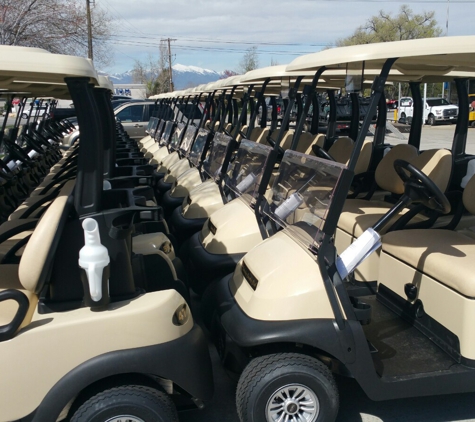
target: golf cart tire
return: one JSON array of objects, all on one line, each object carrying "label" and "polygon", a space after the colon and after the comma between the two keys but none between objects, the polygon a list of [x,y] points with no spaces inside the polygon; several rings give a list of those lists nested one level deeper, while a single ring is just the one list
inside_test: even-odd
[{"label": "golf cart tire", "polygon": [[99,393],[88,400],[77,410],[71,420],[71,422],[100,422],[126,416],[128,420],[146,421],[167,422],[178,422],[178,417],[176,409],[172,401],[167,394],[149,387],[134,385],[113,388]]},{"label": "golf cart tire", "polygon": [[337,387],[331,371],[320,361],[310,356],[294,353],[280,353],[255,358],[247,366],[240,377],[237,387],[236,404],[240,422],[264,422],[268,420],[266,415],[269,405],[269,401],[279,389],[296,384],[309,390],[317,397],[319,408],[315,415],[310,420],[314,422],[331,422],[336,420],[339,406],[339,396]]}]

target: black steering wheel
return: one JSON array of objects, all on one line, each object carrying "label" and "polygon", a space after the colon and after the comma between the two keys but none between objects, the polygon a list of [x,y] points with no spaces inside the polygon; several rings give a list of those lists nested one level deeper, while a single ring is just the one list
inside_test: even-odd
[{"label": "black steering wheel", "polygon": [[33,161],[31,159],[21,147],[14,142],[10,141],[11,140],[4,139],[4,141],[6,148],[10,151],[8,152],[12,153],[17,156],[18,159],[23,162],[29,162]]},{"label": "black steering wheel", "polygon": [[405,160],[399,159],[394,161],[394,166],[395,170],[404,183],[405,187],[405,195],[409,196],[414,201],[420,202],[427,207],[443,214],[449,213],[451,209],[450,203],[445,195],[431,179],[420,170]]},{"label": "black steering wheel", "polygon": [[[270,134],[267,138],[268,143],[275,149],[276,143],[271,137]],[[281,146],[278,146],[277,149],[279,155],[282,156],[284,155],[285,151]]]},{"label": "black steering wheel", "polygon": [[313,146],[312,144],[312,149],[316,156],[320,158],[326,159],[332,161],[336,161],[330,154],[321,147],[315,144]]}]

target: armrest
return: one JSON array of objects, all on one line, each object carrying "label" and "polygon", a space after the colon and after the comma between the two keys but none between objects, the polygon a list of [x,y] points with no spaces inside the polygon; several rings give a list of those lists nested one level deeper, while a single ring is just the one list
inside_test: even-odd
[{"label": "armrest", "polygon": [[22,219],[10,220],[3,223],[0,227],[0,243],[1,243],[13,236],[22,232],[33,229],[36,225],[39,219],[35,218],[30,218],[28,219]]},{"label": "armrest", "polygon": [[8,340],[12,338],[20,326],[24,319],[28,311],[29,307],[29,301],[25,294],[18,290],[9,289],[0,292],[0,303],[9,300],[13,300],[17,302],[19,307],[14,317],[11,322],[6,325],[0,326],[0,342]]}]

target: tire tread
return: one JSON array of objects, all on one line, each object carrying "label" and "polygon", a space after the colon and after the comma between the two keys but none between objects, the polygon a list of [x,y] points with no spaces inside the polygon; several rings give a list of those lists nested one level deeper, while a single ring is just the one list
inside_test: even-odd
[{"label": "tire tread", "polygon": [[329,383],[338,402],[339,400],[338,389],[334,377],[328,368],[320,361],[310,356],[296,353],[277,353],[279,354],[266,355],[255,358],[247,365],[240,378],[238,383],[236,395],[236,405],[239,418],[241,422],[254,422],[248,419],[245,410],[248,406],[253,391],[261,381],[265,377],[277,369],[289,366],[300,367],[318,371]]},{"label": "tire tread", "polygon": [[110,397],[114,397],[118,398],[121,396],[127,397],[133,395],[143,399],[153,397],[153,401],[160,405],[164,412],[165,420],[172,422],[178,422],[178,417],[176,409],[173,403],[166,393],[149,387],[137,385],[115,387],[101,392],[92,397],[80,406],[71,419],[71,422],[81,422],[87,419],[83,419],[92,408],[97,405],[103,400]]}]

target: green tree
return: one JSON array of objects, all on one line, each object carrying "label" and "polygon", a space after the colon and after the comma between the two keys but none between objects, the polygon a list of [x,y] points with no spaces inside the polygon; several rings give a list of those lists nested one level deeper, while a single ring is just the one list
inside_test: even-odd
[{"label": "green tree", "polygon": [[398,14],[394,16],[390,13],[380,10],[378,14],[368,19],[365,24],[357,28],[355,32],[348,37],[337,40],[336,46],[344,46],[360,44],[366,44],[378,42],[384,42],[405,40],[423,38],[437,37],[442,34],[442,30],[438,25],[436,20],[434,11],[415,14],[408,5],[402,5]]},{"label": "green tree", "polygon": [[239,69],[238,69],[240,74],[243,74],[251,70],[257,69],[259,66],[259,60],[257,50],[257,46],[253,46],[246,50],[246,51],[239,64]]}]

